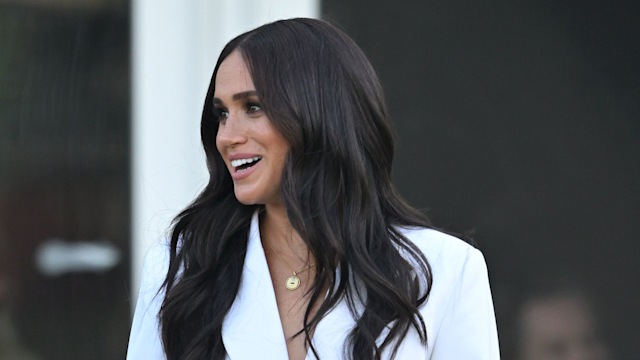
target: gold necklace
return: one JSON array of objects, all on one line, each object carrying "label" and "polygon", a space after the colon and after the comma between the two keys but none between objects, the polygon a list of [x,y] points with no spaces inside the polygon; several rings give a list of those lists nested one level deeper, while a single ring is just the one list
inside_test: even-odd
[{"label": "gold necklace", "polygon": [[285,286],[287,290],[293,291],[299,288],[301,283],[300,279],[297,275],[309,269],[316,264],[310,264],[298,271],[295,271],[293,267],[276,251],[268,241],[265,241],[269,247],[292,271],[293,275],[287,278],[285,282]]}]

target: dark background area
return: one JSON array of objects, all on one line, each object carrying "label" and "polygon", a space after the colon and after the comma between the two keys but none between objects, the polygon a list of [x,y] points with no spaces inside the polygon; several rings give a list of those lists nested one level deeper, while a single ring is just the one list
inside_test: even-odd
[{"label": "dark background area", "polygon": [[510,359],[512,343],[509,309],[517,295],[531,284],[571,274],[594,294],[606,340],[615,359],[636,359],[640,349],[639,270],[640,167],[640,1],[443,1],[347,1],[327,0],[323,2],[323,17],[339,25],[363,47],[381,76],[398,139],[394,176],[398,188],[412,204],[425,210],[437,226],[459,233],[470,232],[488,261],[504,359]]},{"label": "dark background area", "polygon": [[[82,6],[71,3],[46,2],[18,3],[0,2],[0,264],[0,318],[0,343],[0,359],[96,359],[124,359],[130,325],[130,283],[129,108],[129,3],[115,1],[109,6],[93,1],[84,2]],[[51,276],[35,266],[39,246],[53,239],[59,239],[70,245],[81,243],[107,243],[119,251],[121,261],[115,267],[100,271],[74,271]]]}]

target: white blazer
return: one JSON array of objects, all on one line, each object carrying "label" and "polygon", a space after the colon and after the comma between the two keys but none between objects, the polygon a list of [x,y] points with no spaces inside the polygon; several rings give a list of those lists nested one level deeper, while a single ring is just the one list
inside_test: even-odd
[{"label": "white blazer", "polygon": [[[403,233],[421,249],[430,263],[433,273],[433,285],[427,302],[420,310],[426,324],[428,341],[425,347],[421,342],[415,329],[411,328],[403,340],[395,359],[402,360],[428,359],[435,360],[490,360],[499,359],[499,351],[496,324],[486,265],[482,253],[461,240],[431,229],[403,229]],[[229,360],[271,359],[278,360],[288,359],[286,343],[279,316],[273,287],[259,233],[257,212],[252,219],[247,252],[240,288],[234,303],[223,323],[222,336]],[[156,294],[166,275],[168,263],[168,247],[159,246],[152,249],[147,256],[143,270],[141,286],[132,326],[127,356],[127,360],[164,360],[157,317],[163,297],[163,293]],[[343,358],[344,341],[355,323],[344,299],[320,321],[315,330],[312,341],[322,360],[335,360]],[[315,356],[309,351],[306,360],[314,360]],[[388,348],[385,358],[389,358],[390,352]]]}]

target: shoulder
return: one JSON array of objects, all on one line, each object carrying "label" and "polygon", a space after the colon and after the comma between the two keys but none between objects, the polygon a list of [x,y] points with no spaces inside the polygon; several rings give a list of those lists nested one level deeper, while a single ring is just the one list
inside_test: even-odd
[{"label": "shoulder", "polygon": [[417,246],[426,257],[431,269],[432,284],[427,301],[420,309],[427,327],[428,339],[428,348],[433,358],[452,359],[499,359],[499,355],[495,317],[486,264],[482,252],[460,239],[432,229],[420,228],[400,229],[404,236]]},{"label": "shoulder", "polygon": [[159,321],[158,317],[163,299],[163,295],[161,289],[167,271],[169,260],[169,246],[165,244],[154,244],[146,253],[141,275],[141,281],[136,306],[132,323],[127,354],[127,359],[165,359],[162,346]]},{"label": "shoulder", "polygon": [[420,250],[425,256],[429,262],[432,268],[446,267],[451,268],[462,267],[469,257],[483,256],[478,250],[468,243],[454,236],[446,234],[440,231],[433,229],[418,227],[399,227],[400,232]]},{"label": "shoulder", "polygon": [[433,306],[448,308],[451,302],[461,296],[475,296],[476,288],[485,291],[484,287],[488,288],[488,276],[486,263],[483,254],[477,249],[468,243],[458,238],[433,229],[423,228],[402,228],[401,232],[406,237],[424,254],[429,264],[433,281],[428,301]]},{"label": "shoulder", "polygon": [[496,325],[486,266],[482,253],[470,244],[458,238],[433,229],[414,227],[397,227],[400,232],[426,256],[430,271],[431,285],[427,299],[419,309],[427,329],[427,347],[420,343],[416,331],[412,330],[404,340],[397,358],[413,359],[417,353],[426,352],[425,358],[436,359],[477,359],[490,360],[499,359]]},{"label": "shoulder", "polygon": [[145,255],[142,270],[139,296],[144,297],[142,299],[145,303],[149,303],[153,301],[161,288],[166,276],[169,264],[170,248],[168,244],[164,243],[157,243],[150,247]]}]

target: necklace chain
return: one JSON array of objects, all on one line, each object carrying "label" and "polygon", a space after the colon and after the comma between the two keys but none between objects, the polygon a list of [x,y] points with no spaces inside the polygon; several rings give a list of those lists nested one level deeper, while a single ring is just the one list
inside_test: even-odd
[{"label": "necklace chain", "polygon": [[279,252],[274,249],[270,242],[265,241],[271,250],[283,261],[285,265],[291,269],[293,275],[287,278],[285,282],[285,286],[288,290],[292,291],[298,289],[302,280],[296,275],[300,274],[316,265],[314,264],[310,264],[306,266],[302,269],[297,271],[289,264]]}]

